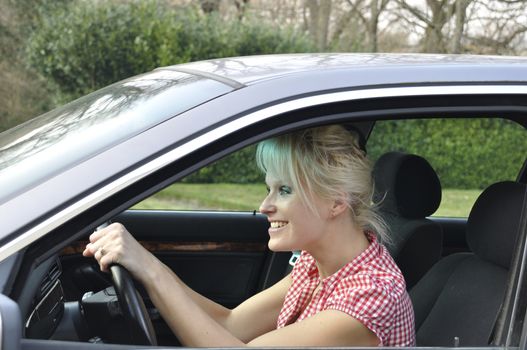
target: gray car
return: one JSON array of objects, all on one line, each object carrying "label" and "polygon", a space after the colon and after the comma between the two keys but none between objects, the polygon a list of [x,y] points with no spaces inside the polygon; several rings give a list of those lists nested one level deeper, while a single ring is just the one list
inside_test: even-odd
[{"label": "gray car", "polygon": [[[132,234],[197,291],[230,308],[277,281],[288,272],[291,253],[272,253],[267,247],[267,219],[255,210],[210,210],[206,208],[167,209],[144,210],[133,207],[205,167],[210,167],[268,137],[321,124],[341,124],[359,136],[375,163],[374,173],[381,210],[395,239],[389,249],[404,273],[416,316],[417,345],[421,347],[459,347],[525,348],[527,332],[524,328],[527,304],[526,263],[527,172],[525,168],[527,111],[527,58],[469,56],[340,54],[299,54],[226,58],[165,67],[108,86],[0,134],[0,349],[130,349],[139,345],[171,347],[180,345],[139,285],[135,285],[125,270],[117,267],[111,275],[99,272],[94,260],[80,256],[89,234],[109,221],[124,223]],[[448,200],[462,204],[463,197],[449,198],[444,181],[449,176],[460,180],[478,177],[481,189],[462,215],[437,214],[436,209]],[[442,128],[444,146],[440,169],[426,153],[428,130]],[[512,168],[504,177],[490,179],[486,169],[499,169]],[[511,146],[511,159],[498,156],[497,148]],[[423,145],[413,150],[399,146],[409,139]],[[454,146],[448,135],[456,133],[463,135]],[[474,151],[455,152],[466,142]],[[514,140],[504,137],[505,131],[513,128]],[[411,123],[420,127],[421,134],[412,133]],[[496,143],[486,147],[477,139]],[[239,172],[251,164],[239,163]],[[482,160],[472,163],[476,153]],[[470,132],[459,133],[471,124]],[[480,129],[482,136],[472,134]]]}]

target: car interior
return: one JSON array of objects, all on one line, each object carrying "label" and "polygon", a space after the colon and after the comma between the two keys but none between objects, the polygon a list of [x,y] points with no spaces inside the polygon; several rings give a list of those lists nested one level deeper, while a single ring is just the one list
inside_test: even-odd
[{"label": "car interior", "polygon": [[[134,193],[121,193],[119,198],[108,201],[28,247],[17,279],[13,281],[12,298],[19,304],[23,320],[23,336],[27,349],[41,341],[69,341],[78,343],[147,344],[178,346],[179,342],[163,320],[140,285],[135,284],[140,296],[136,306],[152,322],[153,330],[144,325],[140,331],[130,328],[130,318],[141,322],[141,317],[128,314],[135,311],[119,303],[120,292],[134,287],[117,285],[130,282],[130,278],[125,276],[120,282],[113,280],[110,274],[100,272],[95,260],[81,257],[88,235],[103,222],[121,222],[146,247],[158,257],[194,290],[227,307],[234,307],[252,295],[275,283],[290,270],[290,252],[271,252],[267,246],[267,218],[255,211],[173,210],[130,210],[133,205],[171,184],[176,176],[170,175],[147,179],[139,184]],[[525,237],[519,231],[527,188],[524,182],[523,163],[518,165],[518,173],[511,179],[503,179],[487,185],[472,207],[468,217],[439,217],[434,214],[443,201],[441,178],[425,155],[406,150],[393,149],[388,142],[375,161],[373,173],[375,181],[375,199],[379,204],[379,211],[388,224],[393,240],[387,247],[404,274],[414,307],[418,346],[487,346],[499,342],[500,327],[505,327],[512,317],[520,317],[519,311],[503,310],[515,300],[510,286],[517,286],[519,252]],[[254,131],[253,137],[241,142],[242,134],[237,136],[235,146],[215,142],[210,149],[223,149],[225,153],[206,151],[199,165],[191,166],[191,160],[185,159],[167,172],[181,178],[185,169],[194,170],[244,146],[273,134]],[[391,120],[389,114],[375,119],[354,119],[338,114],[337,120],[358,131],[369,149],[378,125]],[[289,129],[275,127],[274,134],[306,125],[290,123]],[[328,123],[320,118],[310,123]],[[154,340],[148,338],[149,331],[154,333]],[[383,144],[382,134],[376,142]],[[525,150],[518,150],[524,158]],[[143,331],[147,336],[136,336]],[[436,115],[430,113],[425,119]]]},{"label": "car interior", "polygon": [[386,246],[404,275],[408,291],[410,290],[441,257],[443,236],[441,225],[426,218],[438,210],[441,199],[441,186],[438,176],[428,161],[418,155],[401,152],[386,152],[375,162],[373,173],[376,194],[373,201],[381,203],[379,210],[382,216],[390,228],[392,242]]},{"label": "car interior", "polygon": [[525,184],[509,181],[492,184],[479,196],[470,213],[467,223],[467,233],[466,237],[471,252],[452,254],[442,259],[432,267],[424,277],[412,288],[411,293],[416,319],[416,328],[417,342],[424,346],[434,345],[451,346],[456,342],[467,344],[486,344],[492,341],[493,331],[507,289],[509,272],[514,249],[516,242],[526,188]]}]

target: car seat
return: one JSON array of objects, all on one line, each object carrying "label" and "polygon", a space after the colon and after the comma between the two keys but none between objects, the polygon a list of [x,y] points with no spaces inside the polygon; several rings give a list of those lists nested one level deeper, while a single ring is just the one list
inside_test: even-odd
[{"label": "car seat", "polygon": [[417,346],[451,346],[455,344],[464,347],[485,346],[490,343],[495,323],[506,292],[509,270],[518,232],[523,202],[527,186],[516,182],[500,182],[489,187],[479,196],[469,215],[467,223],[467,242],[472,252],[468,253],[455,253],[441,259],[415,286],[410,292],[414,307],[417,338]]},{"label": "car seat", "polygon": [[385,244],[387,248],[404,275],[408,290],[416,283],[441,258],[443,236],[442,229],[440,225],[426,218],[438,209],[441,199],[441,186],[437,175],[431,165],[422,157],[401,152],[388,152],[381,156],[374,165],[373,174],[375,185],[374,201],[379,204],[379,212],[387,224],[392,241]]}]

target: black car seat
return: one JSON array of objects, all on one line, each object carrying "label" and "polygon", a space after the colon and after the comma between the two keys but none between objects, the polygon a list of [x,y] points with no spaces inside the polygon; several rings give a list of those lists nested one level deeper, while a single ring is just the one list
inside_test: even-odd
[{"label": "black car seat", "polygon": [[418,346],[452,346],[458,342],[460,347],[487,346],[491,339],[494,326],[505,294],[509,269],[519,227],[522,205],[527,185],[514,182],[500,182],[489,187],[479,196],[470,213],[467,223],[467,242],[472,252],[452,254],[440,260],[415,286],[410,292],[414,307]]},{"label": "black car seat", "polygon": [[387,248],[403,273],[409,290],[441,257],[443,236],[442,230],[440,225],[426,218],[438,209],[441,199],[441,186],[437,175],[429,163],[422,157],[401,152],[388,152],[381,156],[374,165],[373,175],[375,183],[374,201],[380,203],[379,210],[381,215],[387,223],[392,240],[391,244],[386,244]]}]

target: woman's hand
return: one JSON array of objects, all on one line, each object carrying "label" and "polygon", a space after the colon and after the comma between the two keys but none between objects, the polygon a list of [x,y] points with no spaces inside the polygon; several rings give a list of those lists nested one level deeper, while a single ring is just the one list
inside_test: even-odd
[{"label": "woman's hand", "polygon": [[99,264],[102,271],[108,271],[111,264],[119,264],[127,269],[134,277],[140,281],[144,279],[144,274],[149,270],[148,267],[156,260],[154,256],[135,240],[122,224],[118,223],[114,223],[106,227],[91,234],[89,238],[90,241],[83,252],[83,256],[89,257],[93,256]]}]

